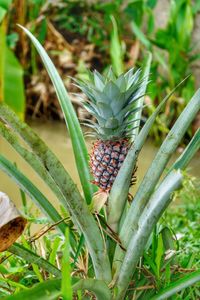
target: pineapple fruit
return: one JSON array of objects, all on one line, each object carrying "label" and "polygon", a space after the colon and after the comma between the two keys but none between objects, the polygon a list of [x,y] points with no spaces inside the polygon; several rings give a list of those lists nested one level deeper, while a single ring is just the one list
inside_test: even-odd
[{"label": "pineapple fruit", "polygon": [[75,80],[78,86],[86,95],[88,100],[83,102],[83,105],[88,112],[95,118],[96,122],[90,121],[84,125],[86,125],[93,129],[93,135],[95,135],[97,139],[93,146],[92,152],[90,156],[90,168],[94,179],[93,183],[99,187],[103,191],[109,192],[121,166],[126,156],[132,141],[132,134],[136,119],[135,118],[136,111],[142,107],[136,107],[136,101],[141,98],[143,81],[141,78],[141,73],[140,69],[135,72],[131,68],[127,73],[121,74],[118,78],[113,72],[111,68],[107,75],[103,76],[96,71],[90,74],[90,81]]}]

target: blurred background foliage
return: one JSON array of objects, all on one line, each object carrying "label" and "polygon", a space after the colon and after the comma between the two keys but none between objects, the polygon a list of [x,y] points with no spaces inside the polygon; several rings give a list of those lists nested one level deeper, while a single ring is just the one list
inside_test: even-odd
[{"label": "blurred background foliage", "polygon": [[[24,34],[16,25],[18,23],[28,28],[38,38],[50,55],[59,71],[71,96],[72,101],[80,119],[90,118],[82,108],[80,101],[76,94],[78,90],[71,83],[69,76],[75,76],[81,78],[88,78],[87,69],[96,69],[103,73],[111,64],[117,75],[133,66],[141,67],[148,51],[152,51],[153,59],[149,88],[145,100],[147,105],[144,110],[143,121],[152,113],[160,102],[164,95],[176,86],[184,77],[191,74],[185,83],[171,98],[164,111],[157,119],[151,133],[157,143],[163,139],[175,120],[189,100],[198,84],[198,77],[194,76],[194,69],[200,58],[200,45],[194,40],[195,25],[200,13],[200,1],[180,0],[163,1],[151,0],[117,0],[113,1],[87,0],[81,1],[71,0],[0,0],[0,101],[6,101],[23,119],[26,111],[26,116],[33,118],[62,119],[63,117],[52,86],[44,68],[36,55],[36,51],[27,39]],[[200,114],[186,134],[186,142],[200,125]],[[163,9],[166,15],[163,19]]]}]

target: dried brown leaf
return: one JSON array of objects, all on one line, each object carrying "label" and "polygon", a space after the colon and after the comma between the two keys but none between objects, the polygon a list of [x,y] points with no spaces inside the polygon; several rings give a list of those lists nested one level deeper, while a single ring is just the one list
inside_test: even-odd
[{"label": "dried brown leaf", "polygon": [[0,192],[0,252],[2,252],[8,249],[19,237],[22,233],[25,227],[26,223],[26,219],[20,215],[19,211],[17,209],[14,204],[5,193]]}]

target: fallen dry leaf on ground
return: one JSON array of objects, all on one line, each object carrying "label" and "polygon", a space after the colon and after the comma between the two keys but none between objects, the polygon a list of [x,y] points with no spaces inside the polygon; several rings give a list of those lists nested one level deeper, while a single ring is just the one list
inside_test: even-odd
[{"label": "fallen dry leaf on ground", "polygon": [[0,252],[2,252],[8,249],[19,237],[22,233],[25,227],[26,223],[27,222],[25,218],[21,216],[14,204],[5,193],[1,192],[0,193]]}]

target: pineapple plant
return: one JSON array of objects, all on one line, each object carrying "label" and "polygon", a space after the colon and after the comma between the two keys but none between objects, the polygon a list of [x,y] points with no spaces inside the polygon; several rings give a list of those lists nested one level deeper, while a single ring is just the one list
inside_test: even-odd
[{"label": "pineapple plant", "polygon": [[[135,103],[142,97],[142,86],[144,81],[141,77],[141,70],[134,71],[133,68],[117,77],[110,67],[105,77],[96,71],[90,74],[90,81],[75,80],[78,87],[87,95],[87,101],[83,101],[83,105],[88,112],[93,116],[96,122],[90,121],[84,124],[94,130],[92,134],[98,139],[93,145],[93,148],[90,157],[90,167],[91,173],[94,179],[92,183],[98,186],[100,190],[109,192],[121,166],[127,154],[129,148],[133,139],[133,130],[136,126],[136,122],[135,113],[142,108]],[[136,169],[133,170],[133,176]]]},{"label": "pineapple plant", "polygon": [[[5,103],[0,103],[0,133],[37,173],[54,194],[60,203],[75,226],[70,226],[46,197],[13,163],[0,154],[0,169],[11,177],[17,184],[45,214],[51,224],[48,230],[55,226],[59,229],[61,235],[60,242],[66,244],[62,256],[62,271],[57,265],[39,256],[36,252],[37,248],[30,244],[28,248],[21,244],[16,243],[9,247],[8,251],[24,260],[26,264],[35,264],[41,274],[45,273],[45,277],[36,281],[42,281],[29,288],[17,285],[19,292],[13,289],[16,285],[14,278],[10,281],[12,289],[5,289],[5,300],[22,299],[72,298],[72,289],[76,298],[83,295],[84,299],[92,299],[119,300],[136,298],[141,299],[162,299],[180,295],[188,299],[188,289],[192,299],[198,298],[198,287],[189,287],[199,282],[200,270],[196,270],[187,275],[180,274],[180,279],[176,267],[174,274],[171,264],[172,260],[166,261],[163,256],[168,249],[163,235],[159,229],[156,235],[157,222],[173,198],[172,193],[180,187],[183,181],[183,173],[179,170],[184,170],[193,156],[199,150],[200,131],[198,130],[182,154],[166,173],[165,168],[187,129],[200,109],[200,88],[194,95],[170,131],[147,171],[134,197],[134,201],[128,206],[124,205],[125,197],[128,191],[128,186],[113,186],[113,192],[108,201],[112,210],[102,215],[94,214],[88,205],[94,194],[94,190],[89,181],[88,155],[82,132],[78,120],[63,83],[49,57],[36,39],[27,29],[23,28],[35,45],[44,63],[54,85],[69,130],[78,170],[84,194],[82,195],[67,171],[54,154],[28,125],[24,123],[9,109]],[[89,124],[95,131],[97,138],[91,157],[91,167],[99,160],[98,156],[102,155],[102,162],[107,150],[110,158],[103,172],[109,167],[114,168],[112,158],[119,161],[126,157],[126,151],[134,141],[134,146],[129,149],[130,159],[122,166],[123,170],[120,180],[124,183],[129,178],[138,155],[144,144],[153,123],[166,102],[175,90],[165,97],[147,121],[139,133],[134,128],[139,123],[137,110],[141,101],[137,101],[145,89],[145,77],[147,83],[150,66],[151,55],[149,55],[144,72],[144,76],[140,76],[140,70],[135,73],[131,70],[127,73],[116,78],[111,71],[104,78],[95,71],[91,76],[91,82],[77,82],[89,99],[84,104],[97,121]],[[150,256],[153,248],[156,252],[162,248],[163,263],[155,270],[148,262],[152,259],[152,263],[157,266],[154,258]],[[87,257],[87,265],[85,269],[89,272],[79,275],[76,264],[82,253]],[[109,176],[106,185],[99,179],[96,184],[102,189],[109,191],[112,182]],[[109,225],[109,215],[113,216],[118,229],[117,235]],[[54,240],[52,246],[59,257],[63,247]],[[143,261],[148,267],[152,276],[146,276],[146,268],[143,268]],[[5,268],[12,264],[7,259],[11,255],[6,256]],[[156,277],[163,272],[170,275],[170,284],[168,276]],[[153,282],[152,289],[142,289]],[[167,240],[171,241],[173,237],[167,234]],[[21,137],[28,147],[24,147]],[[164,171],[166,175],[159,181]],[[73,269],[70,275],[70,269],[73,265]],[[4,292],[3,285],[0,292]],[[135,131],[137,136],[132,137]],[[114,169],[119,170],[120,165]],[[113,241],[109,243],[111,236]]]}]

